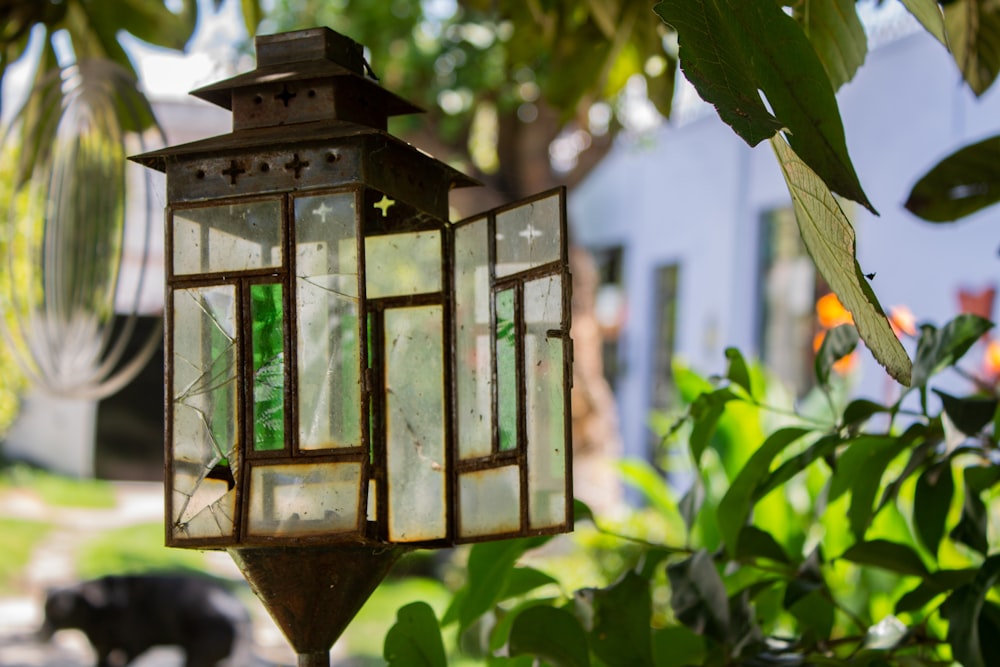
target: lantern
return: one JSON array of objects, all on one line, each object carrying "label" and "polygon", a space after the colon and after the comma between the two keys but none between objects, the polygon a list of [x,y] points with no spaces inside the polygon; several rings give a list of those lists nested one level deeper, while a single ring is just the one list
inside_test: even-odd
[{"label": "lantern", "polygon": [[570,306],[564,191],[559,189],[455,223],[448,222],[448,190],[477,184],[473,180],[387,133],[387,117],[419,110],[375,83],[359,45],[327,28],[257,37],[257,69],[192,93],[233,111],[233,133],[137,156],[133,159],[167,174],[166,390],[166,538],[169,546],[228,549],[300,655],[300,665],[327,664],[329,647],[404,550],[571,530],[572,508],[569,396],[571,375]]}]

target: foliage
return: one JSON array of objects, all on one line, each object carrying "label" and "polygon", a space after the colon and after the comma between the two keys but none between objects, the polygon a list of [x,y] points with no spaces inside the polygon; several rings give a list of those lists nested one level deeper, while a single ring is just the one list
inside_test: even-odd
[{"label": "foliage", "polygon": [[23,586],[24,582],[20,580],[21,574],[31,558],[35,548],[51,530],[52,526],[42,522],[20,519],[0,518],[0,531],[4,536],[4,549],[0,551],[0,596],[17,590]]},{"label": "foliage", "polygon": [[[457,628],[463,650],[490,665],[640,665],[680,667],[686,665],[872,665],[905,667],[959,663],[969,667],[996,663],[995,639],[1000,629],[1000,556],[994,519],[1000,487],[1000,466],[996,461],[1000,412],[995,389],[955,397],[936,386],[958,370],[961,358],[992,325],[974,315],[962,315],[941,327],[925,324],[917,336],[913,386],[892,403],[841,399],[833,364],[853,349],[858,337],[839,329],[817,357],[817,401],[805,400],[797,410],[771,403],[776,395],[761,372],[734,349],[727,350],[727,375],[709,380],[679,367],[674,378],[687,407],[664,429],[666,480],[648,464],[633,461],[621,466],[627,480],[646,496],[655,519],[624,525],[607,518],[596,519],[584,505],[577,506],[578,536],[552,540],[537,538],[472,546],[467,578],[442,616],[419,604],[405,607],[385,643],[390,664],[443,665],[439,628]],[[625,555],[606,579],[584,586],[569,579],[560,539],[585,543],[594,532]],[[591,536],[587,558],[598,561],[602,552]],[[656,524],[673,528],[654,536]],[[673,488],[688,487],[679,498]],[[941,407],[930,409],[935,394]]]},{"label": "foliage", "polygon": [[102,509],[113,507],[116,501],[113,485],[105,481],[92,479],[79,479],[66,477],[22,464],[17,464],[0,468],[0,491],[11,490],[32,494],[45,504],[57,507],[93,508]]},{"label": "foliage", "polygon": [[205,571],[205,553],[164,547],[164,528],[162,522],[136,524],[101,532],[82,545],[75,562],[77,578],[86,579],[111,574],[133,573],[153,571],[187,571],[198,573]]}]

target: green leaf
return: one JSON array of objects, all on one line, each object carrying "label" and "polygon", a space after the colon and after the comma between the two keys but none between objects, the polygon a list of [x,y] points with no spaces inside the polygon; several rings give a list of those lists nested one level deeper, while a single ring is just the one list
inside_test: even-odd
[{"label": "green leaf", "polygon": [[702,549],[694,553],[691,557],[668,566],[667,572],[671,590],[671,606],[677,619],[695,632],[722,642],[728,637],[730,628],[730,611],[725,586],[711,557],[706,550]]},{"label": "green leaf", "polygon": [[693,425],[689,440],[689,445],[694,462],[700,465],[701,456],[709,444],[724,411],[726,403],[737,398],[727,387],[712,392],[699,395],[690,408]]},{"label": "green leaf", "polygon": [[724,351],[728,362],[728,366],[726,376],[729,380],[744,389],[749,396],[753,396],[750,374],[744,358],[740,351],[734,347],[729,347]]},{"label": "green leaf", "polygon": [[914,588],[902,596],[897,602],[895,608],[895,613],[913,612],[921,609],[939,595],[949,592],[955,588],[967,584],[973,580],[978,572],[978,568],[969,568],[961,570],[941,570],[934,572]]},{"label": "green leaf", "polygon": [[264,17],[262,9],[259,0],[241,0],[241,6],[244,22],[248,35],[252,37],[256,34],[258,26]]},{"label": "green leaf", "polygon": [[526,609],[517,615],[511,628],[508,646],[510,656],[530,655],[539,658],[556,667],[589,667],[590,663],[586,633],[578,620],[570,613],[564,610],[547,606],[536,606]]},{"label": "green leaf", "polygon": [[730,554],[735,553],[741,528],[746,524],[754,505],[753,498],[757,488],[765,478],[775,457],[791,444],[807,434],[809,430],[802,428],[785,428],[772,433],[758,448],[742,468],[719,503],[716,512],[716,518],[720,532]]},{"label": "green leaf", "polygon": [[849,447],[839,456],[830,485],[829,499],[830,503],[850,488],[852,495],[848,515],[852,532],[857,540],[862,540],[872,517],[873,503],[878,491],[882,477],[889,463],[908,445],[908,441],[902,438],[883,436],[861,436],[851,441]]},{"label": "green leaf", "polygon": [[795,207],[796,217],[804,243],[818,270],[837,295],[841,302],[852,314],[859,334],[877,361],[902,385],[910,385],[911,362],[892,329],[890,323],[856,260],[855,236],[854,229],[831,192],[813,170],[779,137],[771,141],[780,163]]},{"label": "green leaf", "polygon": [[415,602],[398,609],[396,622],[387,633],[384,644],[383,656],[388,665],[397,665],[401,667],[447,667],[447,661],[438,623],[432,608],[426,602]]},{"label": "green leaf", "polygon": [[[777,3],[766,0],[665,0],[654,6],[654,11],[678,32],[681,68],[703,99],[715,106],[722,120],[752,146],[784,129],[792,148],[833,191],[875,211],[864,193],[849,157],[834,90],[815,51],[800,27]],[[770,113],[761,98],[761,91],[775,114]]]},{"label": "green leaf", "polygon": [[844,426],[854,427],[858,427],[876,414],[889,411],[889,409],[885,406],[866,399],[855,399],[848,404],[844,411],[842,421]]},{"label": "green leaf", "polygon": [[558,582],[555,578],[543,572],[531,567],[515,567],[510,572],[506,587],[501,595],[501,599],[508,599],[521,596],[540,587],[551,584],[557,584]]},{"label": "green leaf", "polygon": [[939,41],[943,45],[947,47],[947,38],[945,32],[944,17],[940,5],[934,0],[902,0],[902,3],[915,18],[922,24],[925,29]]},{"label": "green leaf", "polygon": [[707,653],[705,638],[684,626],[669,626],[653,632],[653,650],[655,667],[687,667],[704,664]]},{"label": "green leaf", "polygon": [[942,401],[943,409],[956,427],[967,436],[972,437],[978,435],[983,428],[992,421],[998,406],[998,399],[980,396],[972,396],[961,398],[952,396],[934,388],[934,392]]},{"label": "green leaf", "polygon": [[949,45],[955,60],[966,82],[977,96],[981,95],[991,86],[1000,70],[1000,49],[996,48],[1000,40],[1000,3],[977,0],[955,0],[944,5],[944,19]]},{"label": "green leaf", "polygon": [[810,466],[817,460],[822,459],[833,453],[844,442],[839,435],[828,435],[821,438],[803,452],[792,457],[784,462],[765,479],[763,483],[759,485],[754,495],[754,501],[758,500],[783,484]]},{"label": "green leaf", "polygon": [[796,618],[803,630],[811,630],[818,639],[828,639],[832,632],[835,616],[835,608],[829,598],[820,591],[813,591],[797,599],[787,610]]},{"label": "green leaf", "polygon": [[964,147],[945,158],[919,179],[913,187],[905,204],[909,211],[925,220],[932,222],[953,222],[1000,201],[1000,134]]},{"label": "green leaf", "polygon": [[867,37],[855,8],[855,0],[806,0],[796,6],[796,17],[813,46],[821,62],[834,89],[838,89],[853,78],[857,70],[864,62],[867,52]]},{"label": "green leaf", "polygon": [[114,9],[114,19],[120,28],[130,33],[139,39],[151,44],[181,51],[190,39],[197,23],[198,11],[196,0],[183,0],[179,13],[172,12],[165,3],[146,0],[118,0]]},{"label": "green leaf", "polygon": [[831,370],[836,362],[852,353],[856,347],[859,339],[857,329],[851,324],[841,324],[827,331],[814,360],[814,367],[817,380],[819,384],[825,387],[829,385],[829,378]]},{"label": "green leaf", "polygon": [[789,564],[790,559],[782,547],[771,534],[755,526],[749,525],[742,527],[739,534],[735,551],[735,557],[739,559],[754,558],[766,558],[777,562]]},{"label": "green leaf", "polygon": [[988,533],[989,518],[986,506],[981,497],[982,493],[1000,481],[1000,466],[970,467],[963,469],[963,477],[965,484],[965,491],[962,510],[959,522],[951,532],[950,536],[953,540],[965,544],[985,556],[989,548]]},{"label": "green leaf", "polygon": [[574,524],[584,521],[589,521],[596,524],[595,518],[592,510],[586,503],[578,499],[574,499]]},{"label": "green leaf", "polygon": [[930,553],[936,555],[941,540],[944,534],[945,524],[954,492],[954,481],[949,459],[925,469],[916,482],[914,499],[913,520],[917,536]]},{"label": "green leaf", "polygon": [[650,625],[652,610],[652,600],[649,581],[631,571],[610,587],[603,589],[590,589],[593,607],[593,625],[590,635],[590,643],[594,653],[609,665],[635,665],[639,667],[653,664]]},{"label": "green leaf", "polygon": [[693,480],[691,486],[682,497],[678,507],[687,529],[690,531],[700,510],[705,497],[705,489],[700,475],[696,475]]},{"label": "green leaf", "polygon": [[912,380],[912,387],[922,387],[935,374],[958,361],[982,335],[992,328],[992,323],[976,315],[965,313],[958,316],[939,329],[929,324],[922,325],[913,367]]},{"label": "green leaf", "polygon": [[943,614],[948,621],[947,639],[951,646],[953,657],[965,667],[987,667],[983,652],[984,642],[996,642],[996,637],[992,635],[982,636],[980,632],[980,616],[987,592],[996,585],[1000,569],[1000,555],[995,555],[986,559],[972,582],[956,589],[942,607]]},{"label": "green leaf", "polygon": [[901,574],[927,578],[930,574],[916,551],[908,545],[881,539],[855,543],[843,553],[839,558],[863,565],[867,565],[889,570]]}]

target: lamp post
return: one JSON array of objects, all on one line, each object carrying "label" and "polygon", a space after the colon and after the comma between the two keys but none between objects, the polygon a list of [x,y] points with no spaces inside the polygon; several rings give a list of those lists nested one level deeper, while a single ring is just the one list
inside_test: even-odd
[{"label": "lamp post", "polygon": [[136,156],[135,161],[167,173],[166,389],[166,540],[170,546],[227,549],[306,665],[329,665],[329,648],[399,556],[409,549],[571,530],[572,502],[569,401],[571,370],[570,311],[564,192],[560,189],[456,223],[448,222],[448,192],[476,182],[386,132],[388,117],[420,110],[377,85],[357,43],[325,28],[257,37],[257,69],[192,93],[233,111],[233,133]]}]

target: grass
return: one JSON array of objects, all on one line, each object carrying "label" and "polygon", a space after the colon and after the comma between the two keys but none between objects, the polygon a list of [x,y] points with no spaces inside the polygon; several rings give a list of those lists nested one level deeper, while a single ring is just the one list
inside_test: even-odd
[{"label": "grass", "polygon": [[0,551],[0,595],[5,595],[17,592],[22,586],[21,576],[35,549],[52,528],[50,524],[34,521],[4,518],[0,518],[0,532],[3,536],[3,547]]},{"label": "grass", "polygon": [[204,553],[193,550],[164,547],[164,529],[161,521],[128,526],[100,533],[82,546],[77,559],[77,574],[82,580],[109,574],[137,573],[155,571],[188,571],[201,574],[206,568]]},{"label": "grass", "polygon": [[90,479],[77,479],[61,476],[22,464],[18,464],[0,468],[0,492],[10,490],[25,490],[35,495],[46,504],[61,507],[99,508],[112,508],[116,501],[113,485],[105,481]]}]

